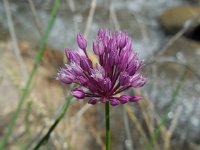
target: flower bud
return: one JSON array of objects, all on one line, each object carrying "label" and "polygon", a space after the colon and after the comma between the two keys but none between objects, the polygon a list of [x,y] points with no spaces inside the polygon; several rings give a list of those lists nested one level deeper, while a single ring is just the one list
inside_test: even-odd
[{"label": "flower bud", "polygon": [[132,42],[130,38],[128,37],[126,37],[126,44],[123,49],[129,51],[133,50],[132,49]]},{"label": "flower bud", "polygon": [[81,68],[85,71],[90,72],[90,66],[88,60],[87,62],[87,58],[82,58],[80,62],[80,64]]},{"label": "flower bud", "polygon": [[131,86],[135,88],[143,87],[144,85],[145,83],[146,85],[147,79],[142,76],[140,76],[140,77],[137,81],[133,82]]},{"label": "flower bud", "polygon": [[120,96],[119,100],[121,104],[124,104],[128,102],[130,98],[130,96],[128,95],[123,95],[121,96]]},{"label": "flower bud", "polygon": [[111,89],[112,85],[112,83],[110,79],[108,78],[104,78],[106,79],[103,79],[101,85],[102,87],[105,91],[109,91]]},{"label": "flower bud", "polygon": [[85,96],[85,92],[80,88],[75,88],[72,92],[71,90],[71,94],[78,99],[83,99]]},{"label": "flower bud", "polygon": [[71,67],[73,71],[76,75],[81,76],[83,73],[83,71],[81,67],[79,67],[81,66],[73,62],[71,63]]},{"label": "flower bud", "polygon": [[80,57],[78,53],[74,50],[65,48],[64,51],[65,49],[65,53],[67,58],[70,62],[74,62],[79,63],[80,61]]},{"label": "flower bud", "polygon": [[113,97],[110,101],[110,104],[113,106],[119,105],[120,103],[118,99],[114,98]]},{"label": "flower bud", "polygon": [[112,66],[117,65],[119,62],[119,57],[117,52],[115,51],[111,51],[110,54],[111,54],[109,58],[109,64]]},{"label": "flower bud", "polygon": [[119,78],[119,82],[121,86],[123,86],[129,83],[130,77],[127,72],[124,72],[120,74]]},{"label": "flower bud", "polygon": [[126,33],[122,32],[120,32],[117,37],[118,46],[121,48],[123,48],[126,44]]},{"label": "flower bud", "polygon": [[96,98],[92,98],[87,102],[90,104],[95,105],[97,103],[97,99]]},{"label": "flower bud", "polygon": [[147,79],[143,77],[140,73],[137,73],[131,77],[130,80],[131,86],[135,88],[142,87],[147,81]]},{"label": "flower bud", "polygon": [[85,77],[81,76],[78,77],[78,78],[81,85],[83,86],[87,86],[88,85],[88,81]]},{"label": "flower bud", "polygon": [[142,99],[142,97],[140,96],[131,96],[129,100],[131,102],[136,102]]},{"label": "flower bud", "polygon": [[87,46],[87,42],[85,38],[84,38],[82,34],[79,33],[77,36],[77,41],[79,48],[85,50]]},{"label": "flower bud", "polygon": [[139,73],[135,73],[134,75],[130,77],[130,80],[129,80],[131,84],[133,84],[140,79],[142,75]]},{"label": "flower bud", "polygon": [[142,97],[140,96],[132,96],[126,95],[122,95],[122,97],[121,95],[119,99],[122,105],[123,104],[124,104],[128,102],[136,102],[142,99]]},{"label": "flower bud", "polygon": [[117,44],[115,39],[110,39],[108,43],[108,45],[106,51],[108,53],[111,51],[116,51],[117,49]]},{"label": "flower bud", "polygon": [[96,55],[102,55],[104,52],[104,47],[102,42],[96,41],[97,42],[93,42],[93,50]]},{"label": "flower bud", "polygon": [[61,81],[61,82],[65,84],[69,84],[73,82],[75,80],[75,76],[72,74],[68,72],[66,74],[65,69],[61,69],[58,73],[56,79]]},{"label": "flower bud", "polygon": [[128,51],[122,51],[120,57],[120,59],[119,70],[123,71],[126,67],[128,63],[128,59],[130,54]]}]

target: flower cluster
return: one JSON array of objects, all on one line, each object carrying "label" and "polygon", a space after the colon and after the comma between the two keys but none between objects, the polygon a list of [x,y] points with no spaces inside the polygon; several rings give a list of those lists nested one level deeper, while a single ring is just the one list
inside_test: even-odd
[{"label": "flower cluster", "polygon": [[70,63],[65,65],[57,74],[57,80],[59,80],[65,84],[69,84],[74,83],[80,85],[80,88],[75,88],[71,93],[73,96],[79,99],[89,98],[88,103],[93,104],[100,102],[104,103],[108,101],[114,106],[120,104],[124,104],[128,102],[135,102],[141,99],[141,96],[130,96],[128,95],[116,96],[120,93],[130,88],[139,88],[143,86],[146,82],[146,78],[140,73],[140,70],[144,64],[143,61],[139,61],[138,54],[132,48],[132,42],[130,37],[124,32],[112,32],[108,30],[99,29],[97,39],[93,43],[93,49],[94,53],[98,56],[98,63],[94,64],[88,56],[87,51],[86,53],[87,42],[84,37],[80,34],[77,35],[77,41],[79,48],[78,50],[70,49],[66,48],[65,51],[66,56]]}]

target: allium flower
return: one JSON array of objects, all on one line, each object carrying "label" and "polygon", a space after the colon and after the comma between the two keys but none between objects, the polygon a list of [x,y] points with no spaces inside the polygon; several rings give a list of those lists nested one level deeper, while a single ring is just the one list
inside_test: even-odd
[{"label": "allium flower", "polygon": [[65,84],[69,84],[74,83],[79,85],[82,87],[72,90],[71,94],[75,97],[79,99],[89,98],[88,103],[93,104],[100,102],[104,103],[107,101],[109,101],[111,105],[115,106],[120,104],[124,104],[128,102],[136,102],[141,99],[141,96],[132,96],[126,95],[118,96],[116,95],[120,93],[131,88],[139,88],[143,86],[146,82],[146,78],[140,73],[140,70],[144,65],[143,61],[140,61],[138,57],[138,53],[133,51],[131,38],[124,32],[112,32],[108,30],[99,29],[97,39],[93,43],[93,49],[94,53],[98,56],[98,64],[93,64],[86,51],[87,43],[86,39],[80,34],[77,35],[77,42],[80,49],[76,50],[71,49],[67,48],[65,50],[66,57],[68,58],[70,64],[66,64],[57,74],[57,80],[59,80]]}]

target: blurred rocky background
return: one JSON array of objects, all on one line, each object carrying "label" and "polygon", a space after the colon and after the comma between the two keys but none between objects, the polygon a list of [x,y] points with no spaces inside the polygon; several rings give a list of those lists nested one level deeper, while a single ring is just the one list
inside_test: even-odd
[{"label": "blurred rocky background", "polygon": [[[153,149],[158,150],[162,149],[167,150],[200,150],[200,144],[200,27],[200,0],[125,0],[62,0],[56,20],[47,42],[45,51],[41,65],[34,79],[31,91],[21,113],[8,144],[6,145],[6,149],[10,150],[25,149],[30,149],[36,144],[38,140],[47,130],[60,111],[70,88],[63,87],[55,80],[56,72],[65,62],[63,51],[64,47],[72,47],[77,48],[76,42],[76,33],[80,32],[84,33],[88,40],[88,51],[92,49],[92,42],[99,28],[109,28],[113,30],[120,30],[127,31],[133,39],[133,48],[141,54],[141,58],[145,60],[146,64],[144,72],[148,79],[148,84],[140,91],[138,90],[130,91],[130,93],[142,94],[144,98],[140,103],[123,106],[112,107],[111,112],[111,148],[117,150],[134,150]],[[0,1],[0,137],[4,136],[7,125],[16,108],[22,93],[25,83],[26,75],[22,72],[23,68],[13,45],[13,39],[10,35],[9,29],[8,12],[12,15],[12,20],[16,37],[15,43],[17,45],[26,71],[28,75],[34,63],[34,58],[38,48],[41,38],[44,33],[53,3],[53,0],[44,1],[40,0],[9,0],[9,10],[7,10],[3,1]],[[41,149],[82,150],[99,150],[105,148],[104,119],[104,109],[103,105],[97,105],[92,107],[83,102],[72,101],[69,110],[54,132],[52,134],[49,140]]]}]

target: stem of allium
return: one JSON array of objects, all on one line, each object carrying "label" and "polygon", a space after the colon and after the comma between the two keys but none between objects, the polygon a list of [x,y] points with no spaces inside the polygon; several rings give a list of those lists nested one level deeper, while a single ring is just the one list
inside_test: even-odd
[{"label": "stem of allium", "polygon": [[107,101],[105,105],[105,112],[106,126],[106,150],[110,150],[110,112],[109,108],[110,110],[109,105],[109,101]]}]

